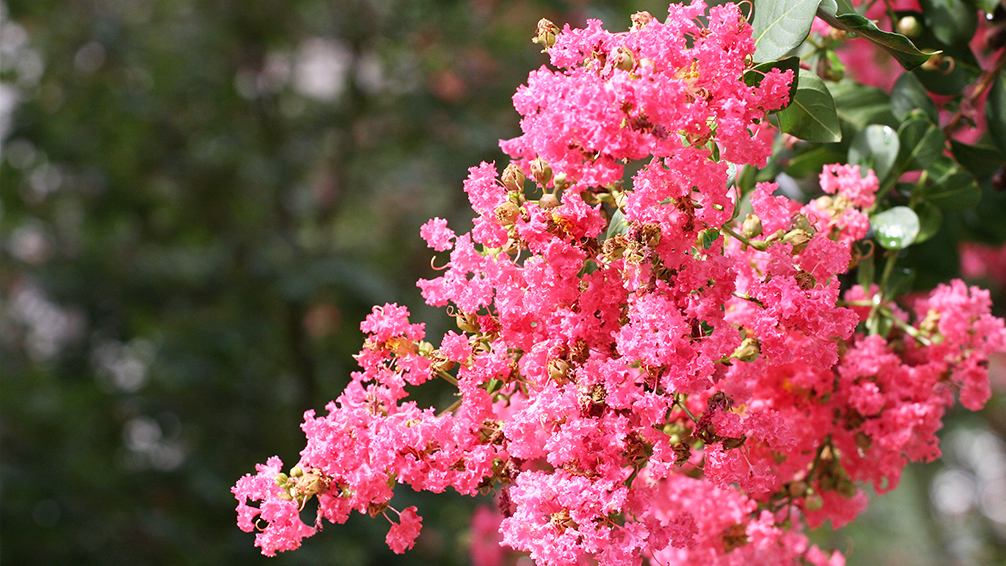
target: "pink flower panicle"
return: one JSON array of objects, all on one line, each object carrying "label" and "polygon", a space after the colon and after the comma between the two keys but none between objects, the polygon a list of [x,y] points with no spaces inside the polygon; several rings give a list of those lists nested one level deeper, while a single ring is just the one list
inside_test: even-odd
[{"label": "pink flower panicle", "polygon": [[[413,547],[422,525],[415,506],[396,513],[391,504],[398,483],[419,490],[498,494],[500,515],[479,511],[474,550],[486,565],[504,560],[484,542],[527,553],[539,565],[603,564],[751,564],[839,566],[844,559],[810,544],[800,527],[847,523],[865,508],[864,482],[881,491],[895,487],[907,462],[938,457],[936,432],[957,391],[964,406],[978,409],[989,397],[986,365],[990,354],[1006,349],[1004,322],[990,315],[988,294],[955,281],[902,308],[876,287],[842,290],[839,277],[858,261],[854,246],[866,236],[878,183],[873,172],[843,165],[827,166],[819,179],[825,195],[805,205],[774,195],[775,185],[762,182],[750,195],[752,214],[739,219],[726,161],[760,166],[768,155],[764,115],[786,103],[790,73],[770,72],[755,89],[741,80],[750,67],[751,31],[736,6],[707,7],[672,5],[666,23],[638,13],[629,33],[609,33],[593,20],[584,30],[563,29],[548,50],[556,70],[536,70],[514,98],[524,135],[501,145],[515,159],[501,177],[493,163],[471,167],[465,188],[477,217],[472,232],[456,235],[441,218],[425,223],[420,234],[434,250],[451,253],[439,276],[418,282],[427,304],[446,307],[459,329],[427,343],[424,325],[409,322],[407,308],[392,304],[376,307],[360,326],[367,336],[349,385],[322,417],[308,410],[302,428],[308,440],[296,467],[284,475],[277,457],[235,485],[239,527],[252,532],[265,555],[295,548],[324,522],[343,523],[352,511],[386,516],[392,525],[385,540],[396,553]],[[457,384],[458,400],[440,411],[409,401],[407,388],[437,378]],[[641,161],[629,189],[620,185],[625,162]],[[891,331],[866,333],[883,316]],[[315,526],[300,521],[306,508],[316,512]]]}]

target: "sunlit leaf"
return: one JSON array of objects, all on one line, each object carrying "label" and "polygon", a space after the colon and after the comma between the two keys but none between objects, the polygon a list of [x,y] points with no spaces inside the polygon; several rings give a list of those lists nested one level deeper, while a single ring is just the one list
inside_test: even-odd
[{"label": "sunlit leaf", "polygon": [[897,159],[900,146],[897,131],[887,126],[873,124],[862,130],[853,140],[849,148],[848,159],[849,164],[856,164],[873,170],[882,183],[891,170]]},{"label": "sunlit leaf", "polygon": [[800,45],[808,35],[816,13],[820,0],[754,0],[754,17],[752,23],[753,32],[756,48],[753,59],[758,62],[773,61],[785,55]]},{"label": "sunlit leaf", "polygon": [[920,231],[920,221],[916,213],[910,208],[903,206],[898,206],[871,216],[871,226],[879,243],[885,248],[894,250],[906,248],[914,242]]}]

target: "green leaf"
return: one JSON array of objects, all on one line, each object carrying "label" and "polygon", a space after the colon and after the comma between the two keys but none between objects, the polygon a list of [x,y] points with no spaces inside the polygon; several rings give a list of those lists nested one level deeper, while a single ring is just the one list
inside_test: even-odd
[{"label": "green leaf", "polygon": [[893,114],[900,121],[904,121],[913,110],[921,110],[934,123],[939,123],[939,116],[937,108],[919,79],[910,73],[904,73],[895,84],[892,91],[890,100]]},{"label": "green leaf", "polygon": [[838,115],[841,121],[851,127],[854,132],[861,130],[870,124],[884,124],[897,128],[900,122],[892,115],[889,96],[881,90],[861,84],[851,80],[843,80],[828,86],[834,98]]},{"label": "green leaf", "polygon": [[860,15],[853,13],[830,13],[826,10],[819,9],[816,14],[833,27],[857,34],[873,42],[887,51],[908,71],[924,64],[931,55],[923,53],[906,37],[900,34],[882,31],[870,20]]},{"label": "green leaf", "polygon": [[991,175],[997,171],[1006,163],[1006,159],[996,146],[983,144],[977,145],[969,145],[951,139],[951,149],[956,160],[966,169],[980,179]]},{"label": "green leaf", "polygon": [[849,164],[857,164],[864,168],[872,168],[881,184],[890,172],[898,157],[900,145],[897,132],[888,126],[873,124],[860,131],[853,140],[849,148],[848,159]]},{"label": "green leaf", "polygon": [[862,253],[864,246],[857,244],[861,255],[866,255],[859,260],[857,271],[857,283],[865,289],[869,289],[874,280],[875,274],[874,254],[872,252],[872,245],[867,254]]},{"label": "green leaf", "polygon": [[977,10],[958,0],[919,0],[925,19],[926,26],[930,29],[938,40],[949,45],[957,43],[967,44],[974,36],[977,26]]},{"label": "green leaf", "polygon": [[830,148],[819,146],[802,152],[790,159],[786,167],[785,172],[790,176],[796,178],[802,178],[812,174],[818,174],[824,165],[841,162],[844,156]]},{"label": "green leaf", "polygon": [[926,168],[931,181],[923,189],[922,196],[928,201],[944,210],[953,211],[966,210],[976,205],[981,199],[981,190],[972,174],[962,168],[950,158],[941,155]]},{"label": "green leaf", "polygon": [[975,9],[979,9],[988,14],[993,14],[996,8],[1000,4],[1000,0],[967,0]]},{"label": "green leaf", "polygon": [[616,235],[624,234],[628,232],[629,227],[624,219],[624,215],[621,209],[616,209],[609,222],[608,228],[604,236],[604,241]]},{"label": "green leaf", "polygon": [[1000,151],[1006,154],[1006,73],[1000,72],[995,78],[986,102],[985,112],[988,125],[988,130]]},{"label": "green leaf", "polygon": [[902,171],[924,169],[941,156],[945,141],[944,135],[936,125],[925,119],[912,119],[902,124],[898,131],[900,149],[897,163]]},{"label": "green leaf", "polygon": [[933,237],[939,230],[942,224],[943,215],[941,209],[935,205],[927,201],[923,200],[916,204],[913,209],[919,217],[920,229],[914,243],[921,243]]},{"label": "green leaf", "polygon": [[712,245],[716,241],[720,235],[720,231],[715,229],[706,230],[701,233],[701,241],[703,249],[708,250]]},{"label": "green leaf", "polygon": [[841,140],[841,130],[833,99],[824,82],[813,73],[801,69],[799,87],[793,101],[783,112],[773,115],[782,131],[803,140],[819,142],[836,142]]},{"label": "green leaf", "polygon": [[758,62],[772,61],[782,57],[800,45],[808,35],[818,7],[820,0],[755,0],[752,26],[756,49],[754,55],[754,60]]},{"label": "green leaf", "polygon": [[[759,64],[744,73],[743,79],[748,86],[753,87],[759,86],[765,75],[773,69],[778,69],[781,71],[791,70],[793,73],[793,79],[790,84],[789,99],[788,106],[795,98],[799,83],[800,58],[795,56],[779,60]],[[782,108],[771,112],[774,113],[778,112],[786,108]]]},{"label": "green leaf", "polygon": [[906,248],[914,242],[920,231],[920,223],[919,218],[913,210],[904,206],[898,206],[874,215],[871,219],[871,226],[880,244],[886,249],[897,250]]}]

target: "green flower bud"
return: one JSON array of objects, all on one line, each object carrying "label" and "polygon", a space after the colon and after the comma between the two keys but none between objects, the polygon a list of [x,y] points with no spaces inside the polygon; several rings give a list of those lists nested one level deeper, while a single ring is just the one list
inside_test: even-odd
[{"label": "green flower bud", "polygon": [[545,186],[552,180],[553,173],[548,163],[539,157],[531,162],[531,173],[534,178],[540,185]]},{"label": "green flower bud", "polygon": [[801,253],[808,245],[812,235],[803,229],[793,229],[784,236],[784,241],[790,243],[793,247],[793,254]]},{"label": "green flower bud", "polygon": [[907,15],[898,20],[896,27],[897,32],[910,38],[915,38],[920,36],[923,31],[922,23],[915,17],[911,15]]},{"label": "green flower bud", "polygon": [[763,233],[763,227],[759,218],[752,214],[748,214],[743,222],[742,227],[741,235],[746,238],[749,239],[755,238],[759,236]]}]

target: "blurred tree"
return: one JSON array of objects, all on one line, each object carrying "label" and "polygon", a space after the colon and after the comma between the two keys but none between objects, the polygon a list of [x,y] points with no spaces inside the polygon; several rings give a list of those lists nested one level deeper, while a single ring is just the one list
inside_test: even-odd
[{"label": "blurred tree", "polygon": [[[261,560],[248,535],[236,529],[229,487],[266,454],[293,455],[302,441],[297,426],[304,409],[320,409],[344,387],[361,340],[357,324],[376,302],[406,303],[434,328],[450,321],[423,308],[414,281],[431,273],[417,227],[432,215],[467,221],[461,184],[469,166],[500,157],[496,141],[518,133],[509,97],[530,69],[545,61],[529,39],[542,14],[562,22],[661,7],[654,3],[593,8],[533,1],[320,1],[91,0],[75,2],[13,0],[1,5],[0,122],[3,156],[0,166],[0,290],[2,496],[0,561],[13,564],[222,564]],[[357,520],[311,548],[271,563],[387,564],[394,558],[383,543],[384,525]],[[442,564],[464,562],[466,550],[458,540],[474,502],[438,499],[419,555]]]}]

